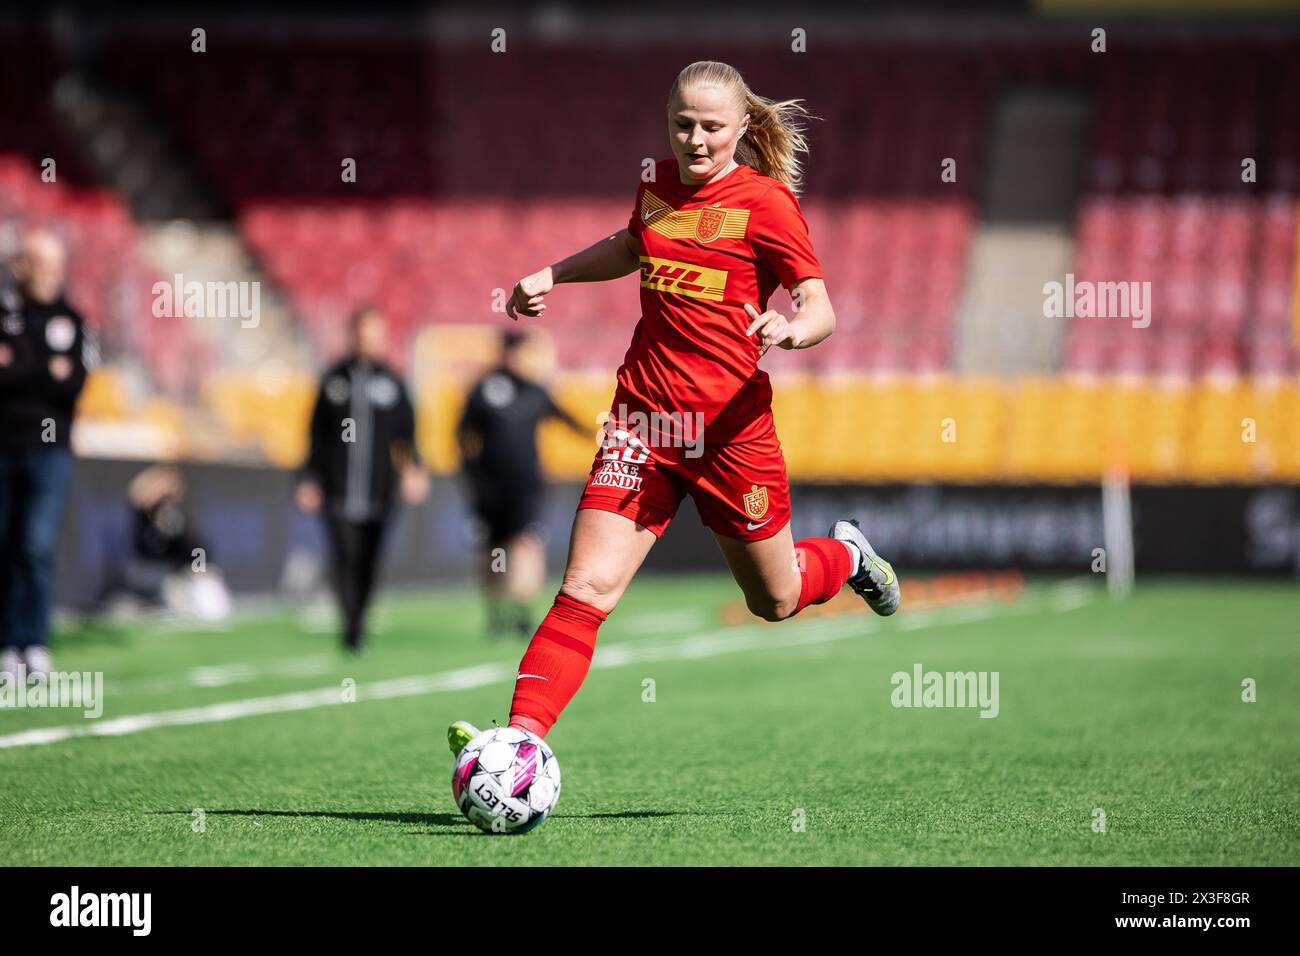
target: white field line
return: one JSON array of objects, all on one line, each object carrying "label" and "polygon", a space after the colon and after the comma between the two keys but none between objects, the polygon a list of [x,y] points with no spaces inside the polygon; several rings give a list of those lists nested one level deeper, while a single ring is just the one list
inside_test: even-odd
[{"label": "white field line", "polygon": [[623,633],[640,635],[649,633],[680,632],[705,626],[709,618],[708,612],[697,608],[680,609],[645,613],[621,623],[621,629]]},{"label": "white field line", "polygon": [[[703,658],[744,651],[809,645],[861,636],[881,628],[881,621],[860,614],[792,623],[779,628],[751,624],[673,639],[628,642],[599,649],[593,659],[592,668],[608,668],[643,662]],[[24,731],[0,737],[0,749],[53,743],[84,736],[122,736],[162,727],[217,723],[247,717],[314,709],[344,704],[343,684],[306,691],[252,698],[191,708],[139,714]],[[356,701],[388,699],[481,687],[509,681],[515,676],[516,664],[488,663],[439,673],[386,680],[355,686]],[[1028,598],[1015,604],[932,609],[904,617],[893,628],[909,630],[967,623],[974,620],[1054,610],[1049,594],[1046,598]]]},{"label": "white field line", "polygon": [[134,693],[153,693],[170,691],[190,687],[216,687],[248,682],[263,676],[286,676],[291,677],[312,676],[330,671],[338,660],[335,655],[321,654],[303,657],[287,658],[263,663],[235,662],[196,666],[178,674],[165,674],[115,681],[110,686],[110,690]]}]

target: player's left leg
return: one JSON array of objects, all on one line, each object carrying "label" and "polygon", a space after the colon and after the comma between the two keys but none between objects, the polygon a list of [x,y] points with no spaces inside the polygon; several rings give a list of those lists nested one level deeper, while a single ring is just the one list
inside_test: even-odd
[{"label": "player's left leg", "polygon": [[792,616],[808,605],[824,603],[836,595],[856,569],[853,553],[840,541],[829,538],[807,538],[795,543],[787,520],[775,535],[761,540],[742,540],[713,532],[736,581],[743,591],[749,611],[766,621],[778,621]]},{"label": "player's left leg", "polygon": [[357,562],[356,598],[357,602],[355,629],[357,634],[355,650],[360,650],[365,641],[365,622],[378,577],[380,558],[388,517],[379,520],[364,522],[358,528],[359,536]]},{"label": "player's left leg", "polygon": [[475,513],[485,540],[480,564],[485,602],[488,635],[494,638],[505,637],[510,630],[508,595],[505,578],[510,558],[507,546],[514,529],[512,515],[513,507],[508,494],[501,494],[486,482],[480,481],[474,485]]},{"label": "player's left leg", "polygon": [[839,521],[832,529],[832,537],[811,537],[794,541],[787,522],[775,536],[758,541],[741,540],[713,532],[735,579],[745,595],[747,607],[757,616],[769,621],[778,621],[794,615],[808,605],[826,603],[847,583],[878,613],[889,616],[898,608],[899,587],[892,567],[879,557],[852,521]]},{"label": "player's left leg", "polygon": [[545,569],[545,544],[531,525],[515,535],[507,545],[507,552],[510,562],[506,577],[506,587],[510,602],[510,629],[524,637],[530,637],[535,628],[534,607],[544,581]]},{"label": "player's left leg", "polygon": [[15,556],[15,574],[17,590],[10,592],[16,606],[9,608],[11,630],[7,643],[24,653],[28,673],[48,672],[51,666],[48,645],[48,636],[59,532],[72,478],[73,460],[71,452],[64,448],[27,452],[23,465],[26,488],[20,511]]},{"label": "player's left leg", "polygon": [[794,543],[787,521],[775,535],[760,541],[745,541],[712,532],[737,583],[744,594],[748,609],[757,616],[769,621],[781,620],[795,613],[802,587],[801,577],[795,565]]},{"label": "player's left leg", "polygon": [[853,521],[837,522],[827,537],[792,538],[789,484],[783,456],[770,415],[757,423],[754,437],[738,442],[720,444],[692,470],[691,494],[704,523],[713,532],[752,613],[772,622],[790,617],[809,605],[828,602],[848,583],[880,615],[892,614],[898,605],[898,586],[891,567],[879,559]]},{"label": "player's left leg", "polygon": [[366,580],[369,573],[367,567],[367,535],[364,523],[331,515],[326,518],[332,555],[332,573],[335,592],[343,618],[343,646],[347,651],[360,652],[363,641],[362,624],[368,587]]},{"label": "player's left leg", "polygon": [[18,579],[16,569],[12,565],[12,540],[16,532],[20,483],[19,454],[0,452],[0,672],[16,675],[24,665],[23,652],[12,644],[13,630],[9,615],[13,607],[13,595],[17,590]]}]

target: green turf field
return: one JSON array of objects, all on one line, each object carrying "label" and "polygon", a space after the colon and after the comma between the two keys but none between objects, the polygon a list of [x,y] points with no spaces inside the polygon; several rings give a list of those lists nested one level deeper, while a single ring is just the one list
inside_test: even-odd
[{"label": "green turf field", "polygon": [[[724,627],[718,609],[738,595],[728,577],[639,578],[603,630],[597,663],[583,690],[548,737],[564,769],[563,795],[551,820],[520,838],[482,835],[461,818],[451,801],[445,727],[452,718],[504,722],[520,646],[480,638],[481,610],[472,592],[392,596],[384,602],[372,654],[357,662],[336,653],[333,637],[295,611],[243,616],[228,632],[166,630],[157,625],[65,633],[56,648],[59,669],[104,671],[106,705],[98,722],[66,710],[0,711],[0,844],[6,864],[1076,864],[1293,865],[1300,862],[1300,591],[1286,583],[1147,582],[1126,602],[1112,602],[1090,582],[1037,582],[1016,603],[907,611],[891,620],[845,615]],[[987,720],[972,709],[894,708],[890,675],[919,663],[927,670],[999,672],[999,715]],[[1256,679],[1258,701],[1243,703],[1241,681]],[[340,703],[348,678],[357,681],[357,701]],[[1096,809],[1105,813],[1106,833],[1092,831]]]}]

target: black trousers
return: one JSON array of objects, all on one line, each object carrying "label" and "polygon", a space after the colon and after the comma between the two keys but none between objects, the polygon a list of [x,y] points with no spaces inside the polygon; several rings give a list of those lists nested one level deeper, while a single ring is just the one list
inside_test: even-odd
[{"label": "black trousers", "polygon": [[380,549],[387,521],[380,520],[356,522],[330,516],[327,520],[332,554],[334,588],[343,613],[345,627],[344,640],[348,647],[356,649],[361,646],[364,634],[364,619],[377,576]]}]

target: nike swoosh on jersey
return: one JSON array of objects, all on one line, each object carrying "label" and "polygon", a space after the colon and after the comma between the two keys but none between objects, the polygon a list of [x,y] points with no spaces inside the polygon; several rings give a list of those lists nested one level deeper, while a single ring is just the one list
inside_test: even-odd
[{"label": "nike swoosh on jersey", "polygon": [[768,523],[773,519],[769,517],[768,519],[760,523],[756,524],[751,522],[747,524],[747,530],[752,531],[762,527]]}]

